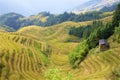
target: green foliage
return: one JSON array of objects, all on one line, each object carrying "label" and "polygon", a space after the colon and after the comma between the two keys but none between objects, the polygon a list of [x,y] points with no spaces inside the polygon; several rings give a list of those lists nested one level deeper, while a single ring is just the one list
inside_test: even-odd
[{"label": "green foliage", "polygon": [[86,56],[88,52],[89,48],[88,43],[87,45],[86,41],[81,42],[71,53],[70,52],[69,59],[70,63],[73,68],[79,67],[78,66],[80,63]]},{"label": "green foliage", "polygon": [[46,79],[47,77],[47,80],[62,80],[61,77],[61,70],[60,70],[56,68],[57,69],[49,69],[45,74]]},{"label": "green foliage", "polygon": [[95,48],[98,44],[99,39],[106,39],[110,37],[113,33],[113,29],[112,31],[110,26],[112,25],[110,23],[106,23],[108,24],[102,26],[95,29],[88,38],[87,41],[88,46],[89,44],[89,49]]},{"label": "green foliage", "polygon": [[77,27],[79,28],[72,27],[69,32],[70,35],[74,35],[81,38],[87,38],[90,34],[91,30],[92,30],[90,25],[89,25],[85,27],[83,26]]},{"label": "green foliage", "polygon": [[34,42],[34,47],[38,49],[41,49],[41,44],[39,44],[36,42]]},{"label": "green foliage", "polygon": [[70,63],[73,68],[79,67],[77,66],[81,63],[82,59],[83,61],[86,56],[87,56],[89,49],[95,48],[98,44],[98,43],[100,36],[100,32],[99,28],[104,25],[99,21],[95,21],[91,24],[93,25],[89,25],[85,27],[73,28],[70,29],[72,30],[68,33],[76,36],[77,36],[81,38],[86,38],[86,40],[80,43],[81,44],[77,47],[70,53],[69,58]]},{"label": "green foliage", "polygon": [[115,28],[114,40],[118,42],[119,44],[120,42],[120,26]]},{"label": "green foliage", "polygon": [[111,28],[111,23],[107,23],[106,25],[100,28],[99,29],[99,38],[102,39],[106,39],[112,35],[114,33],[112,29]]},{"label": "green foliage", "polygon": [[31,50],[29,48],[28,51],[29,57],[33,57],[33,54]]},{"label": "green foliage", "polygon": [[19,24],[20,24],[18,28],[18,29],[22,27],[32,25],[36,25],[43,26],[43,23],[37,18],[35,19],[24,19],[26,20],[22,19],[24,20],[19,20]]},{"label": "green foliage", "polygon": [[119,27],[116,27],[115,32],[115,34],[120,34],[120,24]]},{"label": "green foliage", "polygon": [[102,12],[98,12],[94,11],[92,12],[88,12],[84,14],[80,14],[76,15],[78,14],[63,12],[65,13],[55,16],[57,15],[50,15],[49,18],[48,17],[46,24],[45,22],[45,26],[50,26],[51,25],[60,23],[66,21],[72,21],[76,22],[85,21],[93,20],[105,17],[106,16],[101,16]]},{"label": "green foliage", "polygon": [[46,66],[49,62],[48,57],[46,55],[42,50],[41,52],[41,44],[35,42],[34,45],[34,47],[37,53],[38,53],[45,64]]},{"label": "green foliage", "polygon": [[95,48],[97,46],[99,39],[98,34],[99,30],[95,30],[90,36],[87,40],[87,44],[89,45],[89,49]]},{"label": "green foliage", "polygon": [[103,26],[102,22],[100,21],[92,21],[94,22],[90,25],[85,26],[81,26],[77,28],[73,27],[70,29],[69,34],[72,35],[76,36],[80,38],[84,38],[87,39],[91,34],[92,33],[98,28]]},{"label": "green foliage", "polygon": [[62,70],[57,68],[51,68],[53,69],[48,69],[45,73],[46,80],[75,80],[73,75],[72,74],[68,72],[68,73],[64,75],[62,74]]},{"label": "green foliage", "polygon": [[[62,14],[57,15],[51,14],[48,12],[42,12],[37,15],[33,15],[29,17],[25,17],[21,15],[14,13],[10,13],[3,15],[0,16],[0,24],[1,24],[11,27],[16,30],[22,27],[32,25],[45,26],[49,26],[61,23],[67,21],[72,21],[76,22],[85,21],[93,20],[103,18],[107,16],[108,16],[110,15],[106,15],[102,16],[100,15],[104,13],[99,11],[97,12],[98,11],[94,11],[92,12],[88,12],[84,14],[79,14],[69,13],[65,12]],[[46,21],[47,22],[43,22],[39,19],[46,17],[46,16],[48,17]]]},{"label": "green foliage", "polygon": [[72,67],[74,68],[78,67],[78,66],[83,59],[85,58],[89,51],[89,49],[95,48],[98,44],[99,43],[99,39],[106,39],[112,35],[113,34],[113,30],[111,30],[111,24],[109,23],[105,25],[104,25],[100,22],[96,22],[95,20],[91,26],[89,26],[76,28],[72,27],[74,28],[71,28],[70,34],[77,36],[81,38],[86,38],[86,41],[81,42],[79,46],[75,48],[76,49],[72,51],[69,57],[69,60]]},{"label": "green foliage", "polygon": [[112,24],[112,26],[113,28],[117,26],[119,26],[120,20],[120,4],[118,4],[117,8],[114,13]]}]

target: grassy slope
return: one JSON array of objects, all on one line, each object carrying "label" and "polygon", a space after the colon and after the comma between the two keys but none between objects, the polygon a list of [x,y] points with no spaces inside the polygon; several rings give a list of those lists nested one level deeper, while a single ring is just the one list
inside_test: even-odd
[{"label": "grassy slope", "polygon": [[79,25],[79,24],[72,22],[67,22],[53,26],[44,28],[43,27],[33,26],[25,27],[19,30],[18,32],[26,35],[34,37],[42,41],[46,41],[44,42],[49,41],[62,41],[62,42],[68,38],[69,38],[69,35],[68,34],[70,26],[75,25],[73,26]]},{"label": "grassy slope", "polygon": [[119,54],[120,50],[120,43],[118,43],[114,41],[113,40],[114,35],[112,36],[108,39],[108,41],[110,44],[110,49],[106,51],[100,52],[99,53],[99,49],[98,47],[93,51],[91,52],[90,50],[90,55],[88,55],[86,59],[79,65],[80,69],[76,70],[76,72],[75,73],[77,78],[81,80],[110,80],[108,79],[112,80],[116,80],[114,76],[113,77],[113,73],[116,69],[120,69],[120,52]]},{"label": "grassy slope", "polygon": [[[32,79],[41,80],[45,80],[42,73],[44,73],[46,69],[45,63],[47,63],[47,59],[46,58],[41,51],[46,51],[46,49],[51,48],[51,50],[50,63],[48,67],[54,66],[58,68],[60,68],[64,71],[63,73],[69,72],[73,73],[76,79],[77,80],[108,80],[108,79],[111,75],[112,71],[120,64],[120,55],[119,57],[120,46],[118,46],[115,48],[111,48],[110,50],[103,52],[89,55],[79,66],[80,66],[80,68],[74,70],[70,67],[68,59],[68,54],[73,48],[79,44],[80,43],[70,42],[65,42],[69,39],[74,39],[79,40],[79,39],[73,36],[68,35],[69,30],[69,26],[73,26],[86,25],[92,23],[89,21],[87,22],[82,22],[78,23],[72,22],[64,22],[64,23],[45,28],[37,26],[33,26],[25,27],[14,33],[12,33],[0,32],[0,42],[2,43],[0,46],[0,56],[2,59],[2,64],[6,65],[5,66],[2,70],[2,75],[1,79],[5,80],[5,77],[11,80],[12,79],[19,80],[20,78],[26,80],[34,80]],[[102,19],[104,23],[105,22],[111,20],[111,17],[107,17],[107,18]],[[36,47],[35,49],[35,45],[37,46],[39,46],[34,43],[41,44],[42,47],[40,48]],[[21,43],[22,38],[23,39],[27,39],[26,41]],[[117,45],[114,43],[112,43],[112,45]],[[50,46],[50,47],[48,46],[49,44]],[[31,41],[32,39],[32,43]]]},{"label": "grassy slope", "polygon": [[42,46],[40,47],[41,44],[43,44],[39,42],[30,38],[28,38],[25,36],[15,33],[0,32],[0,43],[1,41],[0,50],[0,59],[1,57],[0,65],[1,63],[4,67],[2,69],[2,73],[0,79],[3,80],[7,79],[10,80],[18,80],[25,79],[23,80],[28,80],[32,79],[31,80],[35,79],[42,80],[43,77],[42,76],[43,74],[41,73],[45,70],[45,66],[47,63],[47,57],[45,57],[45,56],[42,52]]},{"label": "grassy slope", "polygon": [[52,60],[54,64],[52,64],[52,66],[55,65],[54,66],[63,70],[63,74],[69,72],[73,74],[74,74],[74,75],[76,79],[77,80],[116,80],[114,76],[113,77],[113,73],[116,69],[120,69],[120,43],[113,42],[112,39],[113,39],[112,36],[109,40],[111,48],[109,50],[102,52],[97,51],[100,49],[96,48],[97,49],[93,52],[90,52],[91,54],[87,56],[85,60],[80,64],[78,69],[71,69],[71,67],[69,66],[67,57],[64,55],[55,55],[55,53],[53,57],[52,55],[51,62]]},{"label": "grassy slope", "polygon": [[[74,40],[75,37],[68,35],[69,31],[69,28],[73,26],[78,27],[81,25],[87,25],[92,23],[92,21],[80,22],[76,22],[66,21],[68,22],[64,22],[60,24],[55,25],[48,27],[42,28],[44,27],[37,26],[33,26],[35,25],[31,26],[25,27],[17,31],[19,33],[21,33],[25,35],[33,37],[39,40],[43,41],[47,42],[45,41],[58,42],[62,42],[68,39],[72,39],[73,38]],[[110,20],[111,22],[112,16],[108,16],[110,17],[106,17],[102,19],[99,19],[105,23],[109,22]]]}]

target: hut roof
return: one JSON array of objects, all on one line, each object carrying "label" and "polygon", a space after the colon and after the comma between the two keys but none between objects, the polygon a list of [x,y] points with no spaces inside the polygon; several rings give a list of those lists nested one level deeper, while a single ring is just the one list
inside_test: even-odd
[{"label": "hut roof", "polygon": [[100,39],[99,41],[99,45],[102,44],[106,44],[108,42],[104,39]]}]

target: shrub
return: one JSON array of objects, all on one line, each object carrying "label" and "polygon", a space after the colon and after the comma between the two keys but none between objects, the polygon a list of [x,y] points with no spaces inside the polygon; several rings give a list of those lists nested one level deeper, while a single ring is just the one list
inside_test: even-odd
[{"label": "shrub", "polygon": [[48,69],[45,73],[45,76],[46,80],[75,80],[73,75],[72,74],[68,72],[68,73],[63,75],[62,72],[62,70],[57,68],[50,68],[52,69]]},{"label": "shrub", "polygon": [[119,44],[120,42],[120,26],[118,27],[116,27],[115,30],[114,40],[118,42]]},{"label": "shrub", "polygon": [[120,3],[119,3],[114,13],[113,19],[112,22],[112,26],[113,28],[117,26],[119,26],[120,18]]},{"label": "shrub", "polygon": [[69,58],[71,66],[74,68],[78,67],[78,66],[80,63],[86,56],[89,50],[89,46],[87,45],[86,41],[81,42],[71,53],[70,52]]},{"label": "shrub", "polygon": [[61,70],[56,68],[54,69],[49,69],[45,74],[46,79],[47,77],[47,80],[62,80],[61,77]]}]

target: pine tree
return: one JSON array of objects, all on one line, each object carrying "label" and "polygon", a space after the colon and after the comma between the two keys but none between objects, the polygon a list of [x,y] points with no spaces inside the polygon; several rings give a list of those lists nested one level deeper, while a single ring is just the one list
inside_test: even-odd
[{"label": "pine tree", "polygon": [[116,27],[119,26],[120,20],[120,3],[119,3],[114,13],[112,24],[112,27]]}]

